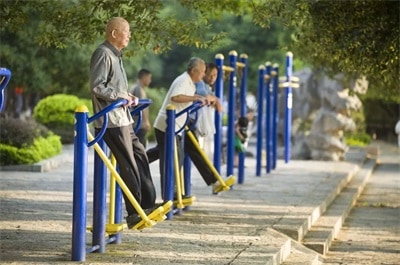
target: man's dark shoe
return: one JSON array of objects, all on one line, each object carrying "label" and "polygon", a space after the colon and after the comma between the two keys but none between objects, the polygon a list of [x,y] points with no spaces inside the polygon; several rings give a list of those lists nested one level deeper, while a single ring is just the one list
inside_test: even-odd
[{"label": "man's dark shoe", "polygon": [[142,220],[140,216],[137,214],[133,214],[126,217],[126,219],[127,225],[129,229],[131,229],[136,225]]},{"label": "man's dark shoe", "polygon": [[[129,229],[131,229],[141,221],[142,221],[142,219],[139,214],[135,213],[135,214],[130,215],[126,217],[127,225]],[[157,207],[153,207],[148,209],[143,209],[146,215],[148,215]]]}]

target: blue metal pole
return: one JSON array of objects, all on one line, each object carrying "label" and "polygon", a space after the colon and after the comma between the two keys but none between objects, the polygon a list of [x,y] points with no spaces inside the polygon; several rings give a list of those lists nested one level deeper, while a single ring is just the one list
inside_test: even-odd
[{"label": "blue metal pole", "polygon": [[87,124],[88,109],[84,106],[76,108],[75,114],[76,124],[75,122],[74,155],[73,189],[73,200],[72,233],[72,246],[71,261],[85,261],[86,255],[86,228],[87,190],[87,165],[88,161],[87,130],[86,128]]},{"label": "blue metal pole", "polygon": [[[106,222],[106,205],[107,183],[106,185],[107,177],[107,169],[105,165],[99,155],[94,150],[94,175],[93,198],[93,220],[92,243],[93,246],[100,246],[95,252],[103,253],[105,252],[106,244],[105,232]],[[106,154],[107,147],[103,139],[98,140],[98,144]]]},{"label": "blue metal pole", "polygon": [[293,60],[293,55],[290,51],[286,55],[286,78],[287,86],[285,90],[286,101],[285,114],[285,131],[284,135],[285,141],[285,151],[284,155],[285,163],[287,163],[290,161],[291,151],[291,134],[292,112],[292,103],[293,99],[291,83]]},{"label": "blue metal pole", "polygon": [[[165,181],[162,186],[164,189],[163,196],[163,200],[166,201],[173,200],[174,190],[174,163],[175,141],[176,141],[175,136],[175,108],[172,104],[167,107],[167,127],[165,133],[165,147],[164,159],[165,163],[164,168],[164,178],[161,178],[161,181]],[[167,219],[173,219],[173,213],[171,210],[167,215]]]},{"label": "blue metal pole", "polygon": [[266,112],[265,129],[266,134],[265,135],[266,140],[265,144],[266,156],[266,172],[269,173],[271,172],[271,163],[272,149],[271,120],[271,93],[272,95],[271,86],[271,63],[267,61],[266,66],[266,76],[268,77],[265,83]]},{"label": "blue metal pole", "polygon": [[4,91],[7,85],[11,78],[11,74],[12,75],[10,70],[6,68],[0,68],[0,76],[3,76],[4,78],[0,84],[0,113],[3,109],[5,99],[4,96]]},{"label": "blue metal pole", "polygon": [[[222,148],[221,150],[222,144],[222,113],[218,113],[216,110],[215,115],[215,124],[214,147],[214,166],[220,175],[221,173],[221,156]],[[223,102],[223,70],[224,56],[221,54],[217,54],[215,57],[215,63],[218,69],[218,73],[217,78],[215,84],[215,96],[218,97],[221,103]]]},{"label": "blue metal pole", "polygon": [[[122,223],[123,216],[122,215],[122,199],[123,197],[122,190],[119,185],[120,184],[116,183],[115,188],[115,206],[114,219],[115,223]],[[121,233],[118,233],[113,236],[116,238],[114,242],[112,243],[118,244],[122,242],[122,237]]]},{"label": "blue metal pole", "polygon": [[[241,81],[240,84],[241,84],[240,91],[240,116],[245,117],[247,116],[247,104],[246,100],[247,92],[247,83],[248,61],[248,55],[246,54],[241,54],[240,57],[240,62],[244,64]],[[238,181],[239,185],[244,183],[245,159],[246,155],[245,152],[244,152],[239,153],[238,177]]]},{"label": "blue metal pole", "polygon": [[264,65],[260,65],[258,69],[258,78],[257,99],[257,133],[256,154],[256,176],[260,176],[261,175],[262,155],[262,150],[263,130],[263,125],[262,127],[263,121],[262,117],[263,115],[263,93],[264,89],[265,71],[265,67]]},{"label": "blue metal pole", "polygon": [[273,149],[272,165],[272,169],[276,169],[277,160],[278,156],[277,154],[278,140],[278,126],[279,122],[278,105],[278,99],[279,77],[279,67],[278,63],[273,65],[273,70],[271,74],[272,76],[273,98],[273,102],[272,119],[273,117],[272,126],[272,141],[273,145],[272,149]]},{"label": "blue metal pole", "polygon": [[234,171],[234,157],[235,153],[234,146],[235,136],[236,102],[236,89],[237,79],[236,74],[237,52],[232,50],[229,54],[229,66],[233,68],[233,70],[230,74],[229,82],[228,105],[228,121],[227,144],[227,176],[233,175]]}]

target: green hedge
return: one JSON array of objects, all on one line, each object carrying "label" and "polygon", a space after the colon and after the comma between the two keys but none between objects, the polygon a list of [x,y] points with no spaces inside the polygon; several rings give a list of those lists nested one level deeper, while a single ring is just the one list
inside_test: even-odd
[{"label": "green hedge", "polygon": [[350,146],[354,146],[363,147],[369,145],[371,142],[371,138],[369,134],[365,133],[358,133],[354,134],[345,136],[345,143]]},{"label": "green hedge", "polygon": [[0,146],[0,165],[32,164],[59,154],[62,149],[62,144],[59,136],[55,135],[44,126],[35,122],[34,120],[23,121],[18,119],[11,119],[2,117],[0,120],[1,125],[0,128],[0,137],[1,141]]},{"label": "green hedge", "polygon": [[33,116],[36,121],[44,125],[56,134],[61,136],[62,143],[73,143],[74,133],[75,111],[78,106],[85,105],[89,111],[89,115],[93,114],[92,108],[92,104],[90,99],[81,99],[73,95],[63,94],[56,94],[47,97],[39,101],[34,109]]},{"label": "green hedge", "polygon": [[59,136],[52,134],[46,137],[39,137],[34,140],[32,145],[27,146],[20,148],[14,146],[1,143],[0,146],[0,165],[3,166],[8,165],[29,164],[33,164],[45,159],[52,157],[58,154],[62,151],[62,145]]}]

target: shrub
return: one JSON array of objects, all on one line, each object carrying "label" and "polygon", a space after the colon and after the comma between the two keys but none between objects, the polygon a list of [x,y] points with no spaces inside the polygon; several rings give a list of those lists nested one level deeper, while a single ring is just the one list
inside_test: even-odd
[{"label": "shrub", "polygon": [[22,148],[18,148],[10,145],[0,144],[0,166],[10,165],[27,164],[32,164],[40,161],[54,156],[60,153],[62,149],[62,145],[59,136],[52,134],[45,138],[41,137],[35,139],[33,144]]},{"label": "shrub", "polygon": [[369,145],[371,141],[371,136],[366,133],[355,133],[357,134],[353,134],[345,136],[345,143],[350,146],[357,146],[361,147]]},{"label": "shrub", "polygon": [[0,137],[1,141],[0,146],[0,165],[32,164],[59,154],[63,148],[59,136],[55,135],[45,127],[32,121],[23,122],[17,119],[9,119],[1,118]]},{"label": "shrub", "polygon": [[14,146],[18,148],[28,146],[33,144],[35,138],[37,138],[41,136],[46,137],[52,133],[43,125],[39,124],[32,120],[22,121],[18,119],[11,119],[1,118],[0,137],[2,144]]},{"label": "shrub", "polygon": [[89,108],[89,113],[93,113],[91,100],[87,99],[80,99],[74,95],[60,94],[49,96],[39,101],[37,105],[34,109],[33,118],[38,122],[45,125],[51,130],[58,135],[60,135],[63,143],[73,143],[74,131],[75,111],[78,106],[84,105]]}]

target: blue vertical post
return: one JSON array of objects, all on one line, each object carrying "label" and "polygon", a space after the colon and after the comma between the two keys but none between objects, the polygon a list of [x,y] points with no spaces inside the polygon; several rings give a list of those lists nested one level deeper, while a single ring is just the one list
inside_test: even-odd
[{"label": "blue vertical post", "polygon": [[271,90],[272,86],[271,85],[271,63],[267,61],[266,66],[266,73],[265,73],[267,77],[265,83],[266,112],[265,117],[265,137],[266,143],[265,141],[266,159],[266,172],[269,173],[271,172],[271,168],[272,148],[272,137],[271,128],[272,130],[271,121],[271,113],[272,115],[271,106],[272,108],[271,99],[272,92]]},{"label": "blue vertical post", "polygon": [[76,108],[75,115],[75,119],[76,121],[74,131],[75,129],[74,146],[74,161],[73,184],[73,198],[72,243],[71,261],[85,261],[86,255],[86,228],[87,190],[87,165],[88,161],[87,130],[87,121],[88,109],[83,106]]},{"label": "blue vertical post", "polygon": [[[93,221],[92,242],[93,246],[98,246],[96,252],[103,253],[105,252],[106,244],[105,236],[106,216],[106,205],[107,183],[106,185],[107,177],[107,169],[105,165],[99,155],[94,150],[94,175],[93,198]],[[98,144],[106,154],[107,147],[103,139],[98,140]]]},{"label": "blue vertical post", "polygon": [[[165,182],[161,185],[164,189],[163,196],[163,200],[166,201],[173,200],[174,190],[174,165],[175,139],[175,108],[172,104],[167,107],[167,126],[165,134],[165,144],[164,163],[165,161],[164,170],[164,177],[160,180]],[[171,210],[167,215],[167,219],[173,219],[173,213]]]},{"label": "blue vertical post", "polygon": [[256,154],[256,176],[260,176],[261,175],[262,155],[262,148],[263,130],[262,121],[263,121],[262,117],[263,117],[263,97],[265,74],[265,67],[264,65],[260,65],[258,69],[258,78],[257,99],[257,133]]},{"label": "blue vertical post", "polygon": [[235,134],[235,123],[236,115],[235,117],[236,107],[236,90],[237,78],[236,76],[237,52],[232,50],[229,54],[229,66],[233,68],[233,70],[230,74],[229,81],[228,106],[228,121],[227,144],[227,176],[233,175],[234,171],[234,158],[235,152],[234,148]]},{"label": "blue vertical post", "polygon": [[278,126],[279,122],[278,105],[278,99],[279,77],[279,67],[278,63],[273,65],[273,70],[271,74],[272,78],[273,97],[272,118],[273,118],[272,125],[272,141],[273,145],[272,150],[273,148],[272,165],[272,169],[276,169],[277,159],[278,157],[277,152],[278,142],[277,144],[278,138]]},{"label": "blue vertical post", "polygon": [[[215,115],[215,124],[214,147],[214,166],[220,175],[221,173],[221,156],[222,148],[221,150],[222,142],[222,113],[218,113],[216,110]],[[224,56],[221,54],[217,54],[215,57],[215,63],[218,69],[218,73],[215,85],[215,96],[219,98],[220,102],[223,103],[223,76],[224,78],[223,70]]]},{"label": "blue vertical post", "polygon": [[[246,54],[241,54],[240,57],[240,62],[244,64],[241,81],[240,84],[240,116],[245,117],[247,116],[247,104],[246,100],[247,90],[247,83],[248,61],[248,55]],[[238,175],[238,182],[239,184],[243,184],[244,180],[245,162],[245,156],[246,156],[245,152],[240,152],[239,154]]]},{"label": "blue vertical post", "polygon": [[286,103],[285,110],[285,129],[284,136],[285,150],[284,155],[285,163],[288,163],[290,161],[291,151],[291,134],[292,112],[292,104],[293,99],[291,83],[293,62],[293,55],[291,52],[287,52],[286,57],[286,80],[287,86],[285,90]]}]

